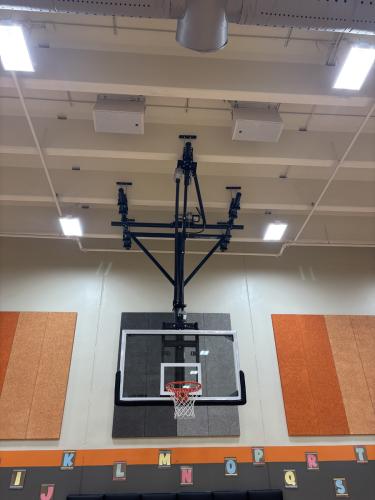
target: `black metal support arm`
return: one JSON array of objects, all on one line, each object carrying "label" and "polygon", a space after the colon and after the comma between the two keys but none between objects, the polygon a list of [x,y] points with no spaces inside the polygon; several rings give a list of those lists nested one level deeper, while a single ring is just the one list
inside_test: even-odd
[{"label": "black metal support arm", "polygon": [[[182,159],[178,160],[175,175],[175,202],[174,221],[170,223],[155,222],[151,223],[145,222],[139,222],[128,218],[128,202],[126,190],[132,183],[124,182],[118,182],[118,204],[121,221],[113,221],[111,226],[119,226],[123,228],[123,245],[125,249],[130,249],[133,241],[162,273],[174,287],[173,310],[175,314],[175,321],[167,327],[181,329],[198,327],[187,323],[185,317],[184,288],[208,260],[217,250],[226,251],[230,242],[232,230],[244,230],[244,225],[233,224],[239,215],[241,194],[240,187],[228,187],[232,194],[228,213],[228,221],[215,224],[207,224],[206,216],[197,174],[197,164],[194,160],[191,142],[185,142]],[[174,279],[138,238],[174,239]],[[188,276],[184,279],[185,249],[187,239],[193,239],[218,240],[215,244]],[[189,189],[193,180],[198,202],[197,213],[191,215],[188,211],[188,199]],[[164,229],[174,229],[174,232],[134,231],[131,228]],[[180,213],[180,196],[181,186],[183,186],[182,201],[182,213]],[[218,233],[208,233],[209,229],[219,231]]]},{"label": "black metal support arm", "polygon": [[130,233],[130,237],[145,254],[163,274],[173,286],[175,285],[175,281],[173,279],[165,269],[159,262],[149,251],[140,241],[134,234]]},{"label": "black metal support arm", "polygon": [[[175,222],[165,223],[139,222],[137,222],[132,219],[128,219],[127,225],[131,228],[144,228],[167,229],[171,229],[175,228]],[[214,224],[199,224],[189,221],[188,220],[187,229],[203,229],[212,230],[227,229],[227,223],[221,222]],[[110,226],[117,227],[122,227],[123,223],[120,221],[112,221]],[[243,230],[245,226],[241,225],[233,225],[232,229],[237,230]],[[182,228],[182,221],[178,221],[178,228]]]},{"label": "black metal support arm", "polygon": [[[175,239],[175,233],[155,232],[132,232],[131,234],[139,238],[152,239],[152,238],[157,239],[163,238],[166,239]],[[223,234],[212,234],[190,233],[186,233],[186,239],[221,239]]]},{"label": "black metal support arm", "polygon": [[201,268],[206,262],[216,251],[220,246],[221,242],[222,241],[218,241],[213,247],[200,262],[185,280],[184,282],[184,286],[186,286],[195,275]]}]

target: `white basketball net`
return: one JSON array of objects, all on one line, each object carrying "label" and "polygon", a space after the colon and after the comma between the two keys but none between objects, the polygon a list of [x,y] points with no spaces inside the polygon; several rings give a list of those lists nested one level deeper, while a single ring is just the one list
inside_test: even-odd
[{"label": "white basketball net", "polygon": [[174,418],[183,420],[184,419],[195,419],[194,405],[197,398],[198,397],[196,393],[201,389],[201,385],[196,382],[183,381],[181,382],[172,382],[166,385],[166,390],[169,392],[174,403]]}]

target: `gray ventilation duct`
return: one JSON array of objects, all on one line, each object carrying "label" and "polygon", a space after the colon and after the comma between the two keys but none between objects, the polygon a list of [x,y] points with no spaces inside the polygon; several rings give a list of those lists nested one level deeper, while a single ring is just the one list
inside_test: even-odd
[{"label": "gray ventilation duct", "polygon": [[204,5],[201,0],[186,0],[186,8],[183,17],[178,20],[176,35],[176,40],[184,47],[197,51],[205,52],[216,51],[222,48],[227,44],[228,38],[228,23],[225,8],[226,0],[204,0]]},{"label": "gray ventilation duct", "polygon": [[227,37],[227,22],[249,25],[300,28],[361,34],[375,34],[375,0],[150,0],[105,2],[96,0],[5,0],[0,9],[7,9],[31,11],[57,12],[154,18],[178,20],[177,39],[183,46],[200,51],[217,50],[225,46]]}]

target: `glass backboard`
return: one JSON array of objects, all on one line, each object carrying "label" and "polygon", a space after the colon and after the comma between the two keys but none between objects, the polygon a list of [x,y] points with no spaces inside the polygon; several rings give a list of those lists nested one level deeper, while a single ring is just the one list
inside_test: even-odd
[{"label": "glass backboard", "polygon": [[166,383],[174,381],[196,381],[202,385],[202,389],[197,393],[198,397],[196,404],[207,405],[233,404],[237,405],[246,403],[246,394],[243,374],[240,370],[236,331],[196,330],[126,330],[121,331],[119,363],[116,381],[116,404],[125,405],[158,405],[171,404],[170,396],[165,389]]}]

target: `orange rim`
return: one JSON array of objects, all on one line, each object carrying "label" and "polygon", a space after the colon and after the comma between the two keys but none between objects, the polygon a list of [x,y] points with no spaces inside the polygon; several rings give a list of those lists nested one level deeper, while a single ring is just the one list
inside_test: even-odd
[{"label": "orange rim", "polygon": [[165,387],[166,391],[170,392],[174,399],[179,402],[184,402],[188,401],[190,395],[199,391],[202,387],[200,383],[195,381],[174,381],[167,383]]}]

